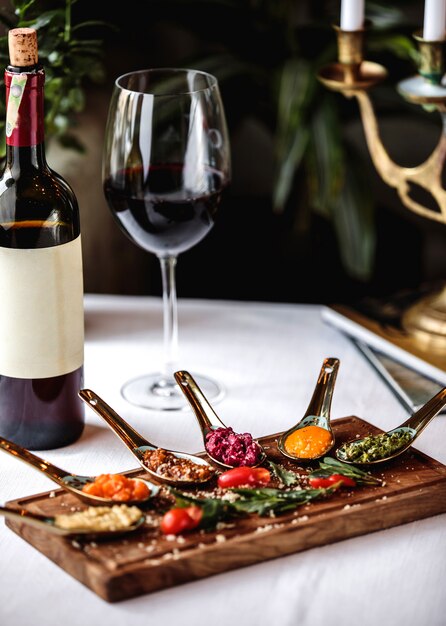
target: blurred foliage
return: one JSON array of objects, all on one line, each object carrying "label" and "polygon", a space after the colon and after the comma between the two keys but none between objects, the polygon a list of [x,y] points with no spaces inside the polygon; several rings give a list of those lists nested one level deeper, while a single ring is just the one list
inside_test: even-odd
[{"label": "blurred foliage", "polygon": [[[181,63],[209,71],[219,79],[230,124],[233,129],[244,119],[254,117],[269,130],[274,139],[274,184],[271,196],[271,209],[289,224],[295,238],[307,237],[314,216],[321,216],[332,223],[343,265],[351,277],[365,283],[373,273],[376,239],[373,195],[362,158],[348,142],[344,132],[345,125],[360,118],[356,102],[329,91],[318,82],[317,73],[322,65],[337,60],[336,40],[332,25],[339,22],[340,0],[180,0],[144,0],[144,7],[138,3],[126,8],[131,24],[119,5],[107,5],[107,22],[102,22],[103,6],[87,5],[80,0],[11,0],[12,12],[0,11],[0,21],[5,27],[32,26],[38,30],[39,55],[47,76],[45,92],[46,135],[57,138],[64,146],[82,149],[72,131],[76,124],[76,116],[85,106],[85,84],[104,80],[103,32],[111,28],[132,48],[151,47],[150,34],[157,23],[190,35],[194,42],[190,56]],[[420,108],[406,103],[396,94],[395,82],[415,70],[417,55],[412,36],[414,25],[407,19],[408,7],[416,3],[411,0],[393,0],[392,4],[366,1],[366,17],[372,23],[366,34],[366,57],[389,67],[389,82],[374,89],[373,98],[381,117],[387,113],[429,115]],[[0,38],[0,59],[7,65],[7,36]],[[4,102],[0,98],[0,133],[4,134]],[[72,25],[72,16],[79,13],[89,16]],[[96,9],[99,19],[89,19]]]},{"label": "blurred foliage", "polygon": [[[336,39],[332,24],[339,23],[340,1],[310,0],[303,2],[292,0],[148,0],[151,19],[170,23],[194,36],[199,43],[199,53],[184,61],[190,65],[214,73],[220,82],[232,124],[248,116],[255,117],[270,129],[275,143],[275,165],[272,207],[276,214],[289,215],[296,236],[304,236],[311,226],[312,214],[318,214],[331,221],[338,241],[340,256],[348,275],[360,281],[369,280],[374,266],[375,240],[373,194],[361,163],[361,158],[342,135],[345,122],[360,119],[356,103],[326,89],[318,82],[317,73],[322,64],[337,61]],[[366,1],[366,18],[372,23],[366,34],[367,58],[393,66],[390,75],[391,89],[385,85],[375,89],[377,99],[381,98],[384,112],[410,109],[394,92],[394,81],[409,71],[415,74],[416,50],[412,36],[414,26],[406,19],[408,3],[396,0],[391,4]],[[293,190],[297,184],[303,189],[298,200]]]},{"label": "blurred foliage", "polygon": [[[72,6],[76,0],[64,0],[52,3],[35,0],[11,0],[9,7],[2,6],[0,10],[0,22],[3,26],[3,33],[0,39],[0,60],[5,68],[9,63],[8,38],[8,29],[20,27],[36,28],[39,51],[39,61],[44,67],[46,76],[45,89],[45,131],[47,139],[56,138],[64,147],[84,151],[83,146],[72,131],[76,125],[76,116],[84,109],[86,100],[85,87],[89,81],[97,83],[102,82],[105,77],[103,58],[103,41],[99,38],[89,38],[91,28],[108,27],[104,22],[88,21],[72,24]],[[5,156],[5,97],[0,99],[0,159]],[[1,84],[4,91],[4,81],[1,75]]]}]

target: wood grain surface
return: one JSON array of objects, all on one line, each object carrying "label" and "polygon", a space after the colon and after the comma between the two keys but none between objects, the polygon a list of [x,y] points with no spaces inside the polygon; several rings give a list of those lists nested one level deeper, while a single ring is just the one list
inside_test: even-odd
[{"label": "wood grain surface", "polygon": [[[412,448],[389,464],[372,472],[386,482],[383,486],[341,490],[329,498],[298,507],[295,511],[273,518],[254,515],[223,526],[212,532],[194,531],[179,538],[162,536],[158,528],[162,503],[148,510],[148,523],[133,535],[107,542],[79,542],[57,537],[19,522],[5,521],[9,528],[104,600],[115,602],[264,561],[446,512],[446,467]],[[7,502],[10,508],[26,508],[34,512],[51,515],[85,507],[74,497],[61,489]],[[376,434],[378,429],[356,416],[332,420],[337,445],[357,435]],[[317,463],[298,466],[287,460],[278,451],[275,443],[280,434],[260,438],[271,460],[288,468],[304,472],[317,467]],[[129,476],[145,475],[142,470],[125,473]]]}]

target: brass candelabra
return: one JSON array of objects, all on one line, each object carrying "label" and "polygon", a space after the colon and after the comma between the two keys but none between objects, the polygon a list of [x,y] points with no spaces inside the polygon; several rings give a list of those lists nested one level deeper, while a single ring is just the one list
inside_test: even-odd
[{"label": "brass candelabra", "polygon": [[[426,161],[414,167],[402,167],[395,163],[389,156],[380,136],[376,114],[368,91],[387,77],[387,70],[379,64],[364,60],[365,29],[354,31],[346,31],[334,26],[337,35],[338,61],[325,66],[319,71],[318,78],[327,88],[341,93],[348,98],[357,98],[368,149],[374,165],[382,179],[396,190],[403,204],[410,210],[424,217],[446,224],[446,192],[442,183],[442,175],[446,154],[446,88],[443,84],[443,41],[426,41],[418,33],[413,36],[418,43],[419,59],[418,74],[398,83],[397,90],[406,100],[439,112],[442,118],[443,129],[437,145]],[[423,349],[444,353],[446,349],[446,284],[442,290],[416,303],[404,313],[402,323],[405,329]],[[437,205],[438,210],[423,205],[410,194],[418,187],[431,195]]]}]

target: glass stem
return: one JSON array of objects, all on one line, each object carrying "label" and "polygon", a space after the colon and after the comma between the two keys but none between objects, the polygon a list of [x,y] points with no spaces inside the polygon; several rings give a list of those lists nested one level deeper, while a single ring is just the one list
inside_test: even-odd
[{"label": "glass stem", "polygon": [[173,372],[177,370],[178,354],[178,318],[176,288],[175,271],[177,258],[174,256],[160,258],[162,278],[163,306],[164,355],[162,374],[166,381],[173,383]]}]

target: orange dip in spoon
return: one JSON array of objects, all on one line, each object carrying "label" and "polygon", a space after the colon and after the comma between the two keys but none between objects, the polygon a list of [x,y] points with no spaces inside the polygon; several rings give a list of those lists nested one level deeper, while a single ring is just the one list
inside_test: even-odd
[{"label": "orange dip in spoon", "polygon": [[120,474],[102,474],[96,477],[94,481],[83,486],[82,491],[88,494],[122,502],[129,501],[142,501],[147,499],[150,495],[150,491],[147,485],[140,480],[126,477]]},{"label": "orange dip in spoon", "polygon": [[294,431],[285,439],[284,446],[287,453],[298,458],[306,458],[310,459],[321,456],[332,444],[332,434],[324,428],[314,425],[310,425],[298,429]]}]

